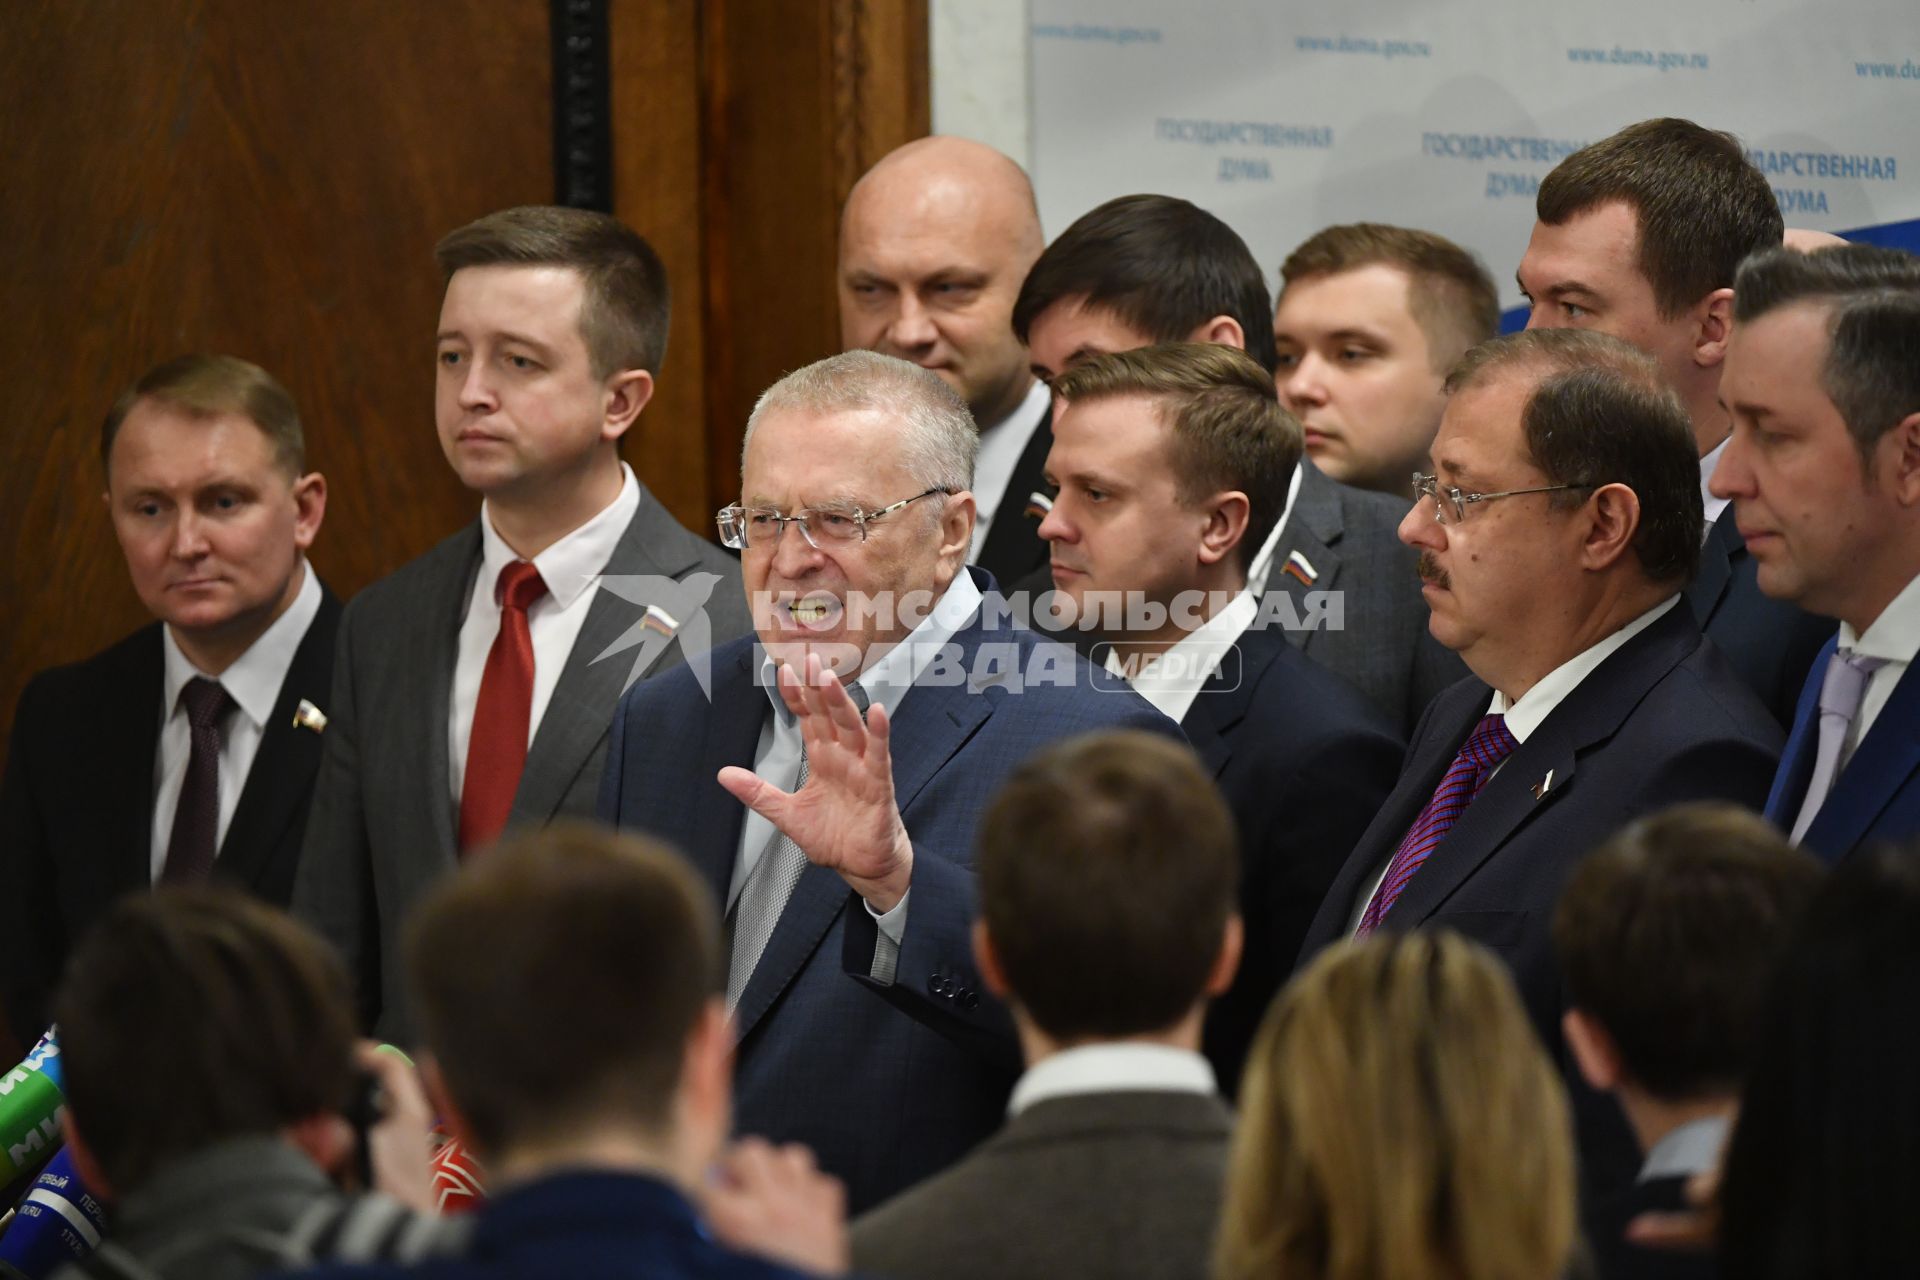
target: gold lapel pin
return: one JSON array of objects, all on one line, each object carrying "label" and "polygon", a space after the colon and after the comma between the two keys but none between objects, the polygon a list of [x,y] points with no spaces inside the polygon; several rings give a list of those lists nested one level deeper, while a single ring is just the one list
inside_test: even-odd
[{"label": "gold lapel pin", "polygon": [[298,705],[292,723],[294,727],[305,728],[317,733],[323,732],[328,722],[327,716],[309,700],[302,699]]}]

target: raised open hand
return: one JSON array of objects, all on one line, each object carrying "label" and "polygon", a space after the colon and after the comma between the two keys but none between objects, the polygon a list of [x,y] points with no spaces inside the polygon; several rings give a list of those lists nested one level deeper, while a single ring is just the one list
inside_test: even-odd
[{"label": "raised open hand", "polygon": [[798,791],[790,793],[768,784],[746,768],[728,766],[717,774],[721,785],[794,841],[813,863],[835,869],[876,912],[890,911],[910,887],[913,851],[896,802],[889,749],[890,726],[884,707],[872,706],[864,720],[850,694],[814,653],[807,654],[804,673],[782,663],[775,674],[779,693],[799,724],[806,753],[808,777]]}]

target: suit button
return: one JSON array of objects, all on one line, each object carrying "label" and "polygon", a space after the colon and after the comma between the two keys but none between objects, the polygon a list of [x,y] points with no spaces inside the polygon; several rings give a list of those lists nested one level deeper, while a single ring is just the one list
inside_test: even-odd
[{"label": "suit button", "polygon": [[978,994],[970,989],[963,989],[960,994],[960,1003],[963,1008],[969,1010],[976,1008],[979,1002]]},{"label": "suit button", "polygon": [[930,976],[928,980],[928,989],[930,993],[937,996],[942,992],[942,976],[940,972],[936,970]]}]

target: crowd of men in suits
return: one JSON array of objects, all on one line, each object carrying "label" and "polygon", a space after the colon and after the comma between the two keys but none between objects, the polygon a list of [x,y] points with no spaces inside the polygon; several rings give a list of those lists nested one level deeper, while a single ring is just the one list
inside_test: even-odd
[{"label": "crowd of men in suits", "polygon": [[[855,185],[841,219],[842,351],[767,388],[746,423],[738,500],[716,515],[717,544],[680,526],[619,455],[651,399],[668,331],[666,272],[645,240],[610,216],[544,206],[495,212],[443,238],[434,416],[448,464],[482,502],[477,520],[341,607],[308,564],[327,502],[291,398],[266,371],[228,356],[184,356],[144,375],[109,410],[100,437],[109,513],[152,625],[88,661],[37,675],[16,710],[0,807],[0,1009],[16,1038],[58,1022],[73,1061],[69,1145],[130,1227],[97,1274],[230,1275],[333,1256],[438,1275],[576,1274],[622,1253],[672,1257],[655,1275],[780,1274],[733,1246],[821,1272],[852,1265],[882,1276],[1256,1274],[1303,1227],[1271,1201],[1281,1070],[1307,1072],[1297,1031],[1371,965],[1383,1000],[1408,965],[1431,975],[1420,1035],[1458,1022],[1447,984],[1498,981],[1521,1037],[1461,1025],[1436,1064],[1482,1032],[1528,1059],[1488,1108],[1566,1107],[1571,1146],[1512,1154],[1575,1170],[1592,1263],[1608,1278],[1707,1264],[1628,1245],[1626,1224],[1717,1165],[1761,1033],[1763,996],[1828,868],[1905,883],[1871,848],[1920,833],[1920,260],[1872,246],[1790,247],[1771,190],[1732,136],[1671,118],[1634,125],[1569,157],[1541,182],[1535,231],[1516,261],[1528,329],[1499,337],[1494,287],[1474,257],[1432,233],[1372,223],[1322,229],[1285,260],[1277,304],[1240,236],[1191,202],[1149,194],[1110,200],[1045,243],[1026,175],[983,145],[939,137],[901,147]],[[346,1160],[337,1127],[296,1123],[346,1107],[354,1029],[428,1056],[425,1093],[389,1056],[363,1061],[405,1105],[380,1124],[388,1168],[423,1167],[429,1109],[503,1192],[464,1233],[403,1213],[375,1251],[306,1247],[372,1210],[312,1173]],[[169,1130],[147,1131],[114,1082],[130,1046],[206,1009],[162,1078],[297,1077],[302,1086],[177,1108]],[[1577,1255],[1548,1189],[1541,1219],[1481,1225],[1543,1244],[1510,1274],[1558,1275]],[[170,1175],[193,1156],[191,1184],[225,1224],[306,1242],[270,1257],[229,1249]],[[1730,1171],[1729,1221],[1764,1200],[1752,1153]],[[339,1032],[304,1055],[286,1007]],[[1464,1221],[1500,1195],[1427,1195]],[[416,1177],[373,1178],[430,1210]]]}]

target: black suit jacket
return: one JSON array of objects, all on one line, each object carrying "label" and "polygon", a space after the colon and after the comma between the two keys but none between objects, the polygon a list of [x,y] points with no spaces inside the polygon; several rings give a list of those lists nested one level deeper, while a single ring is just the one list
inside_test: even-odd
[{"label": "black suit jacket", "polygon": [[[1715,799],[1761,808],[1783,741],[1778,725],[1698,628],[1685,606],[1678,604],[1611,655],[1572,691],[1504,763],[1407,885],[1382,924],[1389,929],[1448,927],[1490,947],[1508,964],[1541,1040],[1561,1063],[1573,1097],[1584,1172],[1590,1189],[1606,1192],[1625,1186],[1638,1166],[1637,1150],[1612,1098],[1588,1090],[1570,1062],[1561,1040],[1562,993],[1549,935],[1553,909],[1568,872],[1585,854],[1633,819],[1684,801]],[[1432,794],[1492,697],[1489,685],[1470,677],[1436,698],[1412,739],[1401,780],[1337,877],[1309,931],[1302,959],[1345,937],[1360,900]]]},{"label": "black suit jacket", "polygon": [[1053,439],[1050,408],[1040,421],[1019,458],[1000,502],[976,563],[1000,583],[1018,583],[1037,571],[1045,575],[1049,558],[1048,544],[1038,536],[1039,517],[1028,512],[1034,495],[1047,496],[1050,491],[1044,480],[1044,467]]},{"label": "black suit jacket", "polygon": [[1405,748],[1396,727],[1351,685],[1312,662],[1274,630],[1248,630],[1196,698],[1181,722],[1183,730],[1230,807],[1239,833],[1242,864],[1240,907],[1246,931],[1245,951],[1233,984],[1208,1010],[1204,1046],[1225,1096],[1235,1097],[1242,1064],[1266,1007],[1284,982],[1326,891],[1395,784]]},{"label": "black suit jacket", "polygon": [[1686,591],[1686,601],[1702,629],[1785,730],[1793,724],[1796,703],[1815,656],[1836,631],[1836,621],[1802,611],[1790,603],[1766,596],[1757,585],[1757,561],[1748,553],[1736,525],[1731,503],[1713,524],[1703,548],[1696,577]]},{"label": "black suit jacket", "polygon": [[1714,1280],[1720,1272],[1712,1251],[1651,1249],[1628,1243],[1623,1236],[1630,1221],[1646,1212],[1676,1212],[1687,1208],[1684,1177],[1671,1176],[1638,1181],[1618,1194],[1603,1199],[1585,1215],[1585,1229],[1598,1280]]},{"label": "black suit jacket", "polygon": [[[121,894],[150,887],[155,764],[161,725],[157,711],[165,674],[161,623],[153,623],[84,662],[43,671],[28,684],[16,710],[4,783],[0,783],[0,993],[10,1029],[28,1044],[45,1028],[47,1006],[72,946],[91,923]],[[213,873],[283,908],[289,901],[322,748],[322,734],[292,723],[302,698],[326,711],[341,604],[323,585],[321,606],[295,653],[216,860]]]}]

